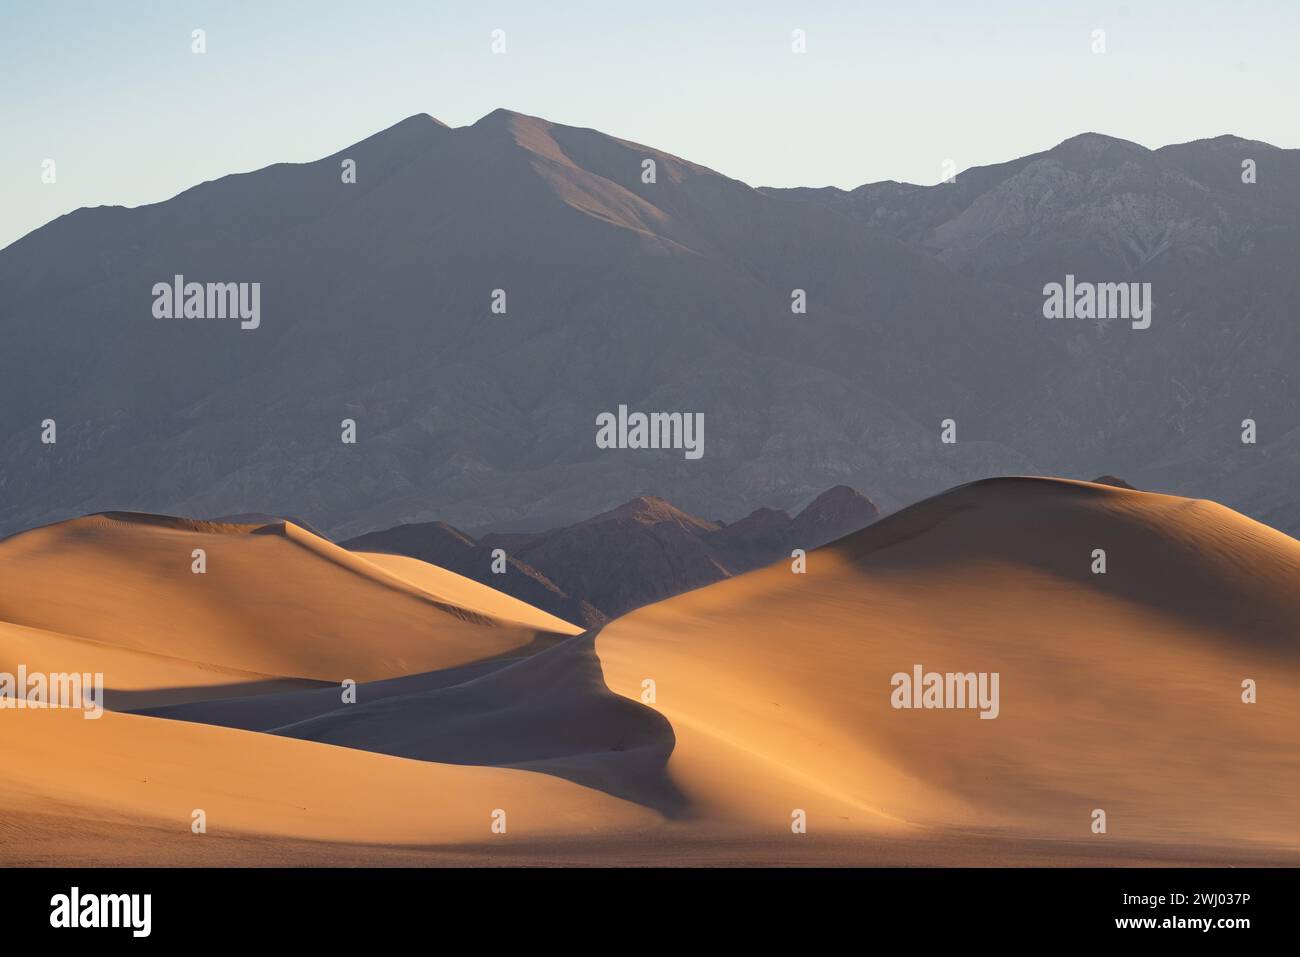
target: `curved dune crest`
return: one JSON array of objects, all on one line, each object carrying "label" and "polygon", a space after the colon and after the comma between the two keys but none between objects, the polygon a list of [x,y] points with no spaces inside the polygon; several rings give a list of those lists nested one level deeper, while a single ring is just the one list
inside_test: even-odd
[{"label": "curved dune crest", "polygon": [[[1094,589],[1108,597],[1122,597],[1199,625],[1210,623],[1239,638],[1295,650],[1292,624],[1300,619],[1300,541],[1213,502],[1061,479],[1010,476],[971,483],[918,503],[832,545],[836,551],[867,569],[909,574],[918,569],[949,565],[1005,565],[1039,571]],[[1094,549],[1106,552],[1106,574],[1092,572]]]},{"label": "curved dune crest", "polygon": [[[655,681],[657,708],[671,723],[678,742],[666,771],[688,798],[710,813],[772,827],[803,808],[812,826],[882,832],[904,827],[984,829],[1068,840],[1091,841],[1091,812],[1105,809],[1111,836],[1132,840],[1300,847],[1300,772],[1292,758],[1300,742],[1300,654],[1284,637],[1300,618],[1300,543],[1214,504],[1072,482],[1009,478],[964,486],[908,509],[810,555],[802,576],[783,563],[642,609],[609,625],[595,641],[610,688],[639,699],[646,678]],[[893,709],[891,677],[919,664],[928,672],[1000,673],[1000,714],[988,721],[975,710]],[[1256,705],[1240,700],[1245,677],[1265,689]],[[1107,549],[1108,573],[1093,575],[1093,548]]]},{"label": "curved dune crest", "polygon": [[591,636],[584,636],[455,685],[388,697],[344,707],[274,729],[279,735],[429,761],[526,769],[554,775],[637,802],[670,817],[681,811],[681,797],[662,775],[664,765],[675,744],[671,728],[664,718],[649,708],[611,692],[605,685]]},{"label": "curved dune crest", "polygon": [[559,634],[570,635],[582,634],[582,628],[509,595],[428,562],[402,555],[364,551],[354,553],[393,576],[420,589],[436,599],[463,607],[473,608],[502,622],[510,622]]},{"label": "curved dune crest", "polygon": [[[492,593],[464,589],[458,594],[482,602],[480,607],[458,604],[289,523],[262,526],[236,525],[111,513],[34,529],[0,542],[0,621],[74,636],[139,653],[184,659],[207,667],[335,682],[348,678],[365,681],[451,667],[551,643],[574,627],[530,614],[507,600],[489,604]],[[108,686],[131,685],[132,675],[106,672]],[[193,572],[195,549],[203,550],[206,572]]]}]

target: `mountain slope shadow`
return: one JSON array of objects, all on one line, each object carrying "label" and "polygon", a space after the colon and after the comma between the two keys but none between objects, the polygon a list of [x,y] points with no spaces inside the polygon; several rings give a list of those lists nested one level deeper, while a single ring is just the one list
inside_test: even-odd
[{"label": "mountain slope shadow", "polygon": [[516,768],[554,775],[651,808],[671,818],[683,815],[687,801],[665,772],[676,741],[672,726],[659,712],[608,690],[594,646],[596,630],[567,640],[553,648],[458,685],[348,706],[271,730],[273,734],[431,762]]}]

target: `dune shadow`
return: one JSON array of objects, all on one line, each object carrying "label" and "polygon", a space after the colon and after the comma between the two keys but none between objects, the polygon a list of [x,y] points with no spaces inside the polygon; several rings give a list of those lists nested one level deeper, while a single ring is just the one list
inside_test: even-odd
[{"label": "dune shadow", "polygon": [[107,687],[104,692],[104,707],[111,711],[163,716],[170,716],[166,712],[194,707],[210,702],[225,700],[233,704],[253,698],[266,698],[319,693],[319,690],[336,690],[338,684],[311,679],[289,678],[260,678],[246,681],[233,681],[209,685],[195,685],[140,689],[122,689]]},{"label": "dune shadow", "polygon": [[[192,685],[130,690],[105,688],[105,707],[109,710],[249,730],[264,731],[326,713],[343,705],[340,682],[314,679],[285,677],[252,679],[211,685]],[[564,639],[547,632],[536,632],[530,641],[508,651],[449,668],[359,683],[356,687],[356,702],[457,685],[555,646]]]},{"label": "dune shadow", "polygon": [[[254,731],[266,731],[328,713],[344,706],[342,684],[302,679],[283,679],[199,688],[180,688],[141,692],[106,691],[107,708],[142,715]],[[437,689],[470,680],[513,663],[516,658],[491,658],[456,667],[356,684],[356,702],[368,702],[392,696]]]},{"label": "dune shadow", "polygon": [[449,685],[363,701],[268,730],[279,735],[431,762],[511,768],[549,774],[649,807],[669,817],[680,816],[688,802],[669,778],[665,767],[676,743],[671,725],[660,713],[608,689],[594,646],[597,629],[572,638],[548,650]]},{"label": "dune shadow", "polygon": [[595,647],[598,629],[554,643],[537,641],[513,652],[446,669],[362,683],[355,686],[355,703],[343,703],[340,684],[296,679],[264,680],[218,686],[106,692],[111,709],[148,716],[253,731],[429,762],[518,769],[553,775],[650,808],[670,818],[683,814],[687,801],[667,776],[666,765],[677,741],[670,723],[658,712],[608,689]]}]

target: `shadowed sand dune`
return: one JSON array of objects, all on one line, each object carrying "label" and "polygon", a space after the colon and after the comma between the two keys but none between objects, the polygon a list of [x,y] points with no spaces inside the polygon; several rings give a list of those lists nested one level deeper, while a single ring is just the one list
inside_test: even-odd
[{"label": "shadowed sand dune", "polygon": [[[9,772],[0,782],[0,860],[74,860],[79,846],[110,857],[116,841],[132,861],[386,861],[672,863],[671,847],[688,863],[964,863],[1295,862],[1300,859],[1300,657],[1289,631],[1300,618],[1300,543],[1214,504],[1086,483],[1027,478],[990,480],[953,489],[810,554],[805,575],[784,562],[643,608],[595,632],[540,650],[517,620],[541,621],[422,567],[403,564],[400,579],[359,555],[348,566],[301,530],[210,530],[93,517],[0,542],[0,620],[0,650],[72,668],[109,653],[136,684],[187,685],[200,701],[87,721],[75,712],[0,712],[0,750]],[[920,664],[926,671],[999,673],[998,717],[987,721],[975,710],[893,709],[890,677]],[[193,541],[210,544],[209,578],[219,556],[250,610],[228,620],[175,582],[168,561],[177,549],[185,576]],[[336,688],[230,695],[226,666],[275,677],[330,677],[386,653],[353,705],[340,704]],[[149,600],[158,594],[176,602],[170,628]],[[208,811],[209,834],[190,834],[191,809]],[[61,607],[52,581],[86,590]],[[508,835],[491,834],[491,813],[508,812]],[[1258,682],[1258,704],[1241,703],[1244,678]],[[1106,810],[1107,834],[1090,833],[1093,809]],[[790,832],[794,811],[806,813],[808,835]],[[152,851],[125,845],[129,834],[148,834]],[[1106,550],[1106,574],[1093,574],[1094,549]],[[311,662],[318,643],[330,668]],[[231,634],[241,621],[263,629]]]},{"label": "shadowed sand dune", "polygon": [[[344,707],[338,685],[329,684],[324,686],[275,688],[268,685],[228,696],[207,696],[198,700],[188,699],[173,703],[154,703],[136,704],[137,697],[119,694],[115,697],[123,706],[116,709],[140,714],[248,730],[267,731],[329,713]],[[377,700],[458,685],[507,666],[521,659],[513,658],[499,658],[446,669],[357,684],[354,690],[356,706],[366,705]]]},{"label": "shadowed sand dune", "polygon": [[590,636],[583,636],[460,685],[384,699],[376,703],[336,709],[324,715],[276,729],[276,734],[430,761],[510,767],[547,772],[651,806],[670,816],[681,812],[683,799],[662,772],[674,744],[671,726],[660,714],[640,703],[613,693],[606,687]]}]

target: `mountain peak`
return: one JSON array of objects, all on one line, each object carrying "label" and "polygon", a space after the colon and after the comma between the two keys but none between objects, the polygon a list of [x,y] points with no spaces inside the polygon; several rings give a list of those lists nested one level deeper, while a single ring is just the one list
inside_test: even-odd
[{"label": "mountain peak", "polygon": [[472,125],[486,124],[496,122],[504,122],[516,117],[520,117],[526,115],[503,107],[498,107],[481,117]]},{"label": "mountain peak", "polygon": [[408,139],[438,134],[434,131],[443,131],[451,129],[446,124],[427,113],[418,113],[407,117],[371,135],[360,142],[393,138]]},{"label": "mountain peak", "polygon": [[874,522],[879,515],[879,509],[870,499],[846,485],[837,485],[820,494],[796,516],[792,524],[795,535],[809,547],[818,547],[850,531],[858,529]]},{"label": "mountain peak", "polygon": [[414,156],[426,151],[450,132],[450,127],[426,113],[419,113],[408,117],[363,139],[328,158],[345,157],[360,155],[377,158],[386,164],[395,163],[399,165]]},{"label": "mountain peak", "polygon": [[1234,134],[1224,134],[1212,137],[1207,137],[1176,144],[1170,144],[1161,148],[1157,152],[1173,152],[1198,149],[1211,151],[1234,150],[1244,147],[1261,148],[1267,150],[1278,150],[1276,146],[1262,141],[1250,139]]},{"label": "mountain peak", "polygon": [[1149,149],[1131,141],[1099,133],[1087,131],[1068,138],[1047,151],[1047,155],[1063,155],[1096,158],[1107,152],[1145,154],[1151,153]]},{"label": "mountain peak", "polygon": [[440,127],[445,129],[449,128],[447,124],[427,113],[421,112],[408,117],[391,127],[390,129],[407,126],[417,127],[422,126],[431,126]]},{"label": "mountain peak", "polygon": [[550,121],[543,118],[503,108],[498,108],[481,117],[469,127],[478,129],[493,128],[503,128],[516,129],[522,127],[535,127],[546,128],[553,125]]},{"label": "mountain peak", "polygon": [[609,520],[630,520],[643,524],[658,524],[666,522],[675,522],[692,527],[705,528],[712,528],[713,524],[683,511],[665,500],[656,496],[648,495],[641,495],[613,509],[595,517],[590,521]]}]

